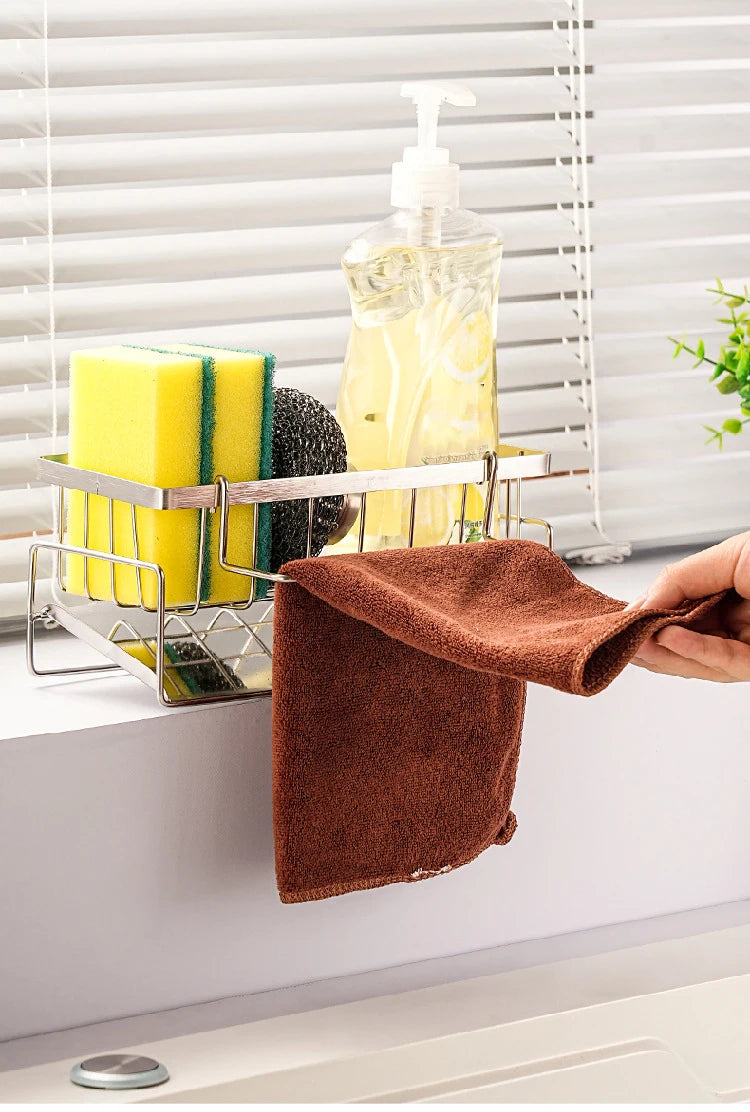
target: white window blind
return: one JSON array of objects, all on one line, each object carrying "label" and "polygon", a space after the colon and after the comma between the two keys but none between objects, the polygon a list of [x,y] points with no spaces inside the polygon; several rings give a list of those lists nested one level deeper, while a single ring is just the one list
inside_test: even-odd
[{"label": "white window blind", "polygon": [[[398,96],[401,79],[450,75],[471,85],[480,100],[475,114],[444,113],[442,138],[462,167],[462,203],[496,219],[506,239],[500,326],[501,425],[505,440],[553,446],[558,476],[547,485],[543,510],[554,517],[590,525],[585,176],[583,163],[580,26],[569,0],[386,0],[362,8],[343,0],[138,0],[111,6],[92,0],[4,0],[0,22],[0,538],[0,618],[21,613],[28,537],[52,528],[50,494],[33,483],[36,456],[65,448],[67,363],[71,350],[100,341],[162,344],[188,339],[271,349],[278,357],[277,382],[304,388],[333,405],[349,326],[348,301],[338,259],[349,238],[388,212],[390,166],[413,136],[413,107]],[[527,509],[541,509],[541,494],[532,492]]]},{"label": "white window blind", "polygon": [[599,455],[598,487],[602,525],[611,540],[649,544],[687,539],[712,539],[750,526],[750,429],[736,438],[728,435],[723,453],[707,445],[703,425],[720,426],[725,417],[740,415],[737,394],[723,398],[707,381],[710,368],[691,369],[693,360],[684,356],[674,363],[665,336],[705,337],[708,351],[717,350],[727,333],[713,318],[727,315],[706,291],[718,274],[728,288],[741,290],[750,277],[750,6],[746,0],[587,0],[587,16],[594,21],[586,32],[588,123],[591,259]]}]

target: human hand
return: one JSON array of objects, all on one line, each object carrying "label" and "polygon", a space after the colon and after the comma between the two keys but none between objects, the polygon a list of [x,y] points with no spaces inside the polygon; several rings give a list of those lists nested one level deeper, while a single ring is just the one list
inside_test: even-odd
[{"label": "human hand", "polygon": [[651,671],[687,678],[696,678],[718,682],[750,681],[750,532],[746,532],[665,568],[643,596],[630,604],[627,610],[676,607],[686,600],[699,598],[726,590],[730,593],[705,617],[691,627],[667,626],[643,644],[632,662]]}]

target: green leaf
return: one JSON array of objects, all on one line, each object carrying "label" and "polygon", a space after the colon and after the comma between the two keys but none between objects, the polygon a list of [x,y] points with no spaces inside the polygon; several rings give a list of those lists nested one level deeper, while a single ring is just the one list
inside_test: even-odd
[{"label": "green leaf", "polygon": [[737,392],[739,390],[740,384],[734,374],[728,373],[721,380],[717,382],[716,386],[721,394],[726,395]]},{"label": "green leaf", "polygon": [[713,381],[719,378],[727,370],[726,365],[720,362],[715,367],[713,373],[708,381]]},{"label": "green leaf", "polygon": [[723,422],[722,429],[726,432],[735,435],[739,434],[742,430],[742,422],[736,418],[728,418]]},{"label": "green leaf", "polygon": [[727,304],[730,308],[734,309],[738,309],[746,303],[744,297],[733,296],[727,300]]},{"label": "green leaf", "polygon": [[723,435],[720,431],[713,428],[713,427],[704,425],[703,428],[708,432],[712,434],[704,443],[707,445],[712,443],[716,439],[718,442],[719,450],[722,450],[723,444]]},{"label": "green leaf", "polygon": [[750,350],[744,347],[738,361],[735,372],[736,376],[743,384],[747,381],[750,374]]},{"label": "green leaf", "polygon": [[742,342],[743,338],[743,333],[740,329],[736,329],[729,335],[729,341],[733,343],[738,344]]},{"label": "green leaf", "polygon": [[675,350],[672,357],[674,359],[676,359],[685,347],[685,334],[683,334],[682,338],[679,340],[669,337],[668,338],[671,343],[675,344]]},{"label": "green leaf", "polygon": [[704,342],[701,338],[697,344],[695,354],[697,358],[695,363],[693,365],[693,369],[694,369],[701,365],[705,357],[705,346]]},{"label": "green leaf", "polygon": [[736,351],[729,350],[725,354],[725,359],[724,361],[728,369],[733,373],[735,369],[738,361],[738,355]]},{"label": "green leaf", "polygon": [[742,405],[741,408],[741,412],[745,415],[749,417],[750,417],[750,405]]}]

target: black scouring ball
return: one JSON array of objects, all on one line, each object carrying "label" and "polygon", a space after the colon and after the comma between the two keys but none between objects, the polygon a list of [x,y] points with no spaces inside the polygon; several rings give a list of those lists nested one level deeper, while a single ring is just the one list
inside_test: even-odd
[{"label": "black scouring ball", "polygon": [[[165,645],[166,654],[172,663],[177,666],[173,671],[177,673],[190,694],[196,695],[242,689],[243,685],[228,665],[223,664],[223,672],[203,648],[191,640],[181,638]],[[185,667],[178,666],[185,663]]]},{"label": "black scouring ball", "polygon": [[[274,408],[272,446],[272,478],[313,475],[342,472],[347,470],[346,442],[339,424],[325,406],[314,398],[293,388],[274,389]],[[309,512],[307,499],[273,503],[271,571],[276,572],[285,562],[306,556]],[[313,521],[311,555],[319,555],[336,527],[343,502],[342,496],[324,496],[316,500]]]}]

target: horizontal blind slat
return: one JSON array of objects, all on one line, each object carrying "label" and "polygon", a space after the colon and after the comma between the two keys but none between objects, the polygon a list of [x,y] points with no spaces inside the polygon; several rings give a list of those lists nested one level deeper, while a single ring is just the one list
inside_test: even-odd
[{"label": "horizontal blind slat", "polygon": [[67,417],[68,403],[68,391],[62,388],[55,392],[49,389],[20,390],[0,393],[0,436],[23,435],[30,433],[51,432],[54,408],[54,399],[57,398],[58,415],[63,419]]},{"label": "horizontal blind slat", "polygon": [[[361,232],[359,223],[221,230],[204,232],[190,231],[117,237],[57,237],[53,250],[56,281],[61,283],[170,278],[208,270],[215,274],[338,266],[345,244]],[[503,239],[505,252],[524,252],[571,247],[583,241],[575,231],[569,210],[547,209],[486,215]],[[34,237],[22,243],[6,243],[0,253],[0,286],[19,286],[46,283],[48,256],[47,237]]]},{"label": "horizontal blind slat", "polygon": [[36,487],[5,490],[0,490],[0,537],[18,533],[50,531],[52,527],[52,494],[48,487]]},{"label": "horizontal blind slat", "polygon": [[[216,0],[209,6],[201,0],[132,0],[126,5],[104,6],[97,0],[49,0],[49,36],[126,35],[136,33],[201,33],[242,29],[250,25],[257,31],[286,30],[290,27],[328,32],[331,28],[369,31],[375,28],[441,27],[454,25],[518,23],[520,12],[518,0],[493,0],[490,11],[485,0],[426,0],[380,0],[376,6],[359,7],[346,0],[283,0],[283,4],[254,0],[249,12],[247,0]],[[5,0],[0,29],[3,34],[24,34],[39,23],[39,0]],[[565,0],[524,0],[523,15],[526,22],[566,18],[571,11]]]},{"label": "horizontal blind slat", "polygon": [[[665,18],[703,17],[708,13],[707,0],[586,0],[586,18],[592,20],[604,20],[608,19],[641,21],[646,19]],[[736,16],[748,16],[746,0],[710,0],[710,14],[716,18]]]},{"label": "horizontal blind slat", "polygon": [[521,390],[504,395],[501,400],[499,420],[502,436],[507,439],[522,438],[524,443],[526,435],[546,430],[558,430],[563,427],[585,425],[587,418],[587,411],[579,392],[575,387],[552,387],[547,389]]},{"label": "horizontal blind slat", "polygon": [[[119,328],[131,326],[176,327],[268,318],[287,315],[290,304],[298,314],[346,312],[349,305],[344,278],[338,269],[286,274],[278,277],[261,275],[187,280],[169,283],[147,282],[116,285],[57,287],[55,295],[56,324],[60,332]],[[503,297],[510,298],[549,295],[576,290],[581,285],[569,256],[553,254],[507,259],[505,266]],[[45,333],[48,329],[48,295],[41,289],[22,293],[7,293],[0,300],[0,336],[15,336]]]},{"label": "horizontal blind slat", "polygon": [[750,157],[743,154],[733,154],[729,156],[716,155],[690,158],[673,155],[669,157],[655,157],[647,161],[601,157],[592,164],[589,170],[589,186],[593,201],[616,199],[623,201],[666,197],[681,198],[703,193],[719,196],[731,194],[748,194],[750,190]]},{"label": "horizontal blind slat", "polygon": [[746,59],[750,53],[750,22],[745,18],[733,24],[702,24],[697,27],[674,24],[661,25],[654,21],[635,26],[625,21],[615,24],[604,22],[595,25],[586,36],[586,59],[588,64],[595,66],[606,64],[617,65],[636,63],[638,67],[668,62],[690,63],[711,60]]},{"label": "horizontal blind slat", "polygon": [[626,538],[635,542],[652,543],[656,537],[664,544],[690,535],[715,539],[737,529],[750,527],[750,507],[746,496],[750,478],[750,462],[747,455],[726,451],[676,463],[661,462],[657,465],[636,467],[623,471],[610,471],[601,476],[602,495],[606,501],[605,522],[608,530],[614,538]]},{"label": "horizontal blind slat", "polygon": [[664,152],[679,152],[725,150],[748,150],[748,131],[750,127],[750,111],[728,113],[723,107],[721,112],[709,112],[675,115],[651,113],[647,118],[623,119],[619,117],[605,116],[592,120],[587,129],[588,152],[594,157],[612,155],[638,157]]},{"label": "horizontal blind slat", "polygon": [[[188,138],[145,138],[113,142],[56,144],[53,148],[54,184],[61,186],[204,178],[209,165],[213,176],[241,176],[264,179],[304,177],[311,158],[320,159],[328,174],[370,172],[400,156],[401,149],[412,140],[409,129],[376,129],[358,132],[340,131],[275,135],[234,135]],[[604,117],[592,120],[588,130],[588,148],[595,157],[731,149],[746,150],[750,112],[740,112],[722,116],[713,111],[683,116],[662,115],[631,119]],[[474,163],[529,161],[572,157],[576,148],[565,123],[549,120],[523,123],[491,123],[459,125],[444,129],[443,135],[455,159],[468,168]],[[8,141],[0,149],[0,189],[41,187],[45,173],[45,146],[41,139],[20,146]]]},{"label": "horizontal blind slat", "polygon": [[27,573],[31,538],[21,537],[6,539],[0,538],[0,581],[19,581],[25,579]]},{"label": "horizontal blind slat", "polygon": [[[740,274],[750,265],[750,227],[746,237],[737,236],[732,242],[723,244],[719,250],[715,244],[702,245],[664,244],[653,245],[648,244],[603,246],[594,253],[592,259],[593,280],[598,289],[613,287],[639,287],[688,282],[702,282],[715,266],[720,253],[722,272],[727,275]],[[710,303],[708,295],[705,302]]]},{"label": "horizontal blind slat", "polygon": [[[706,289],[712,282],[708,275],[703,283],[688,284],[678,287],[673,286],[602,289],[596,299],[596,327],[599,338],[608,333],[625,336],[631,333],[651,333],[662,338],[668,335],[681,334],[687,328],[696,333],[715,328],[716,307]],[[727,274],[726,279],[727,288],[742,288],[749,278]]]},{"label": "horizontal blind slat", "polygon": [[[608,377],[629,376],[634,377],[671,372],[676,366],[672,359],[673,345],[668,341],[664,328],[649,335],[628,334],[624,335],[597,334],[594,341],[598,381]],[[708,320],[707,326],[699,330],[705,339],[707,350],[717,350],[720,343],[726,339],[726,332],[716,331],[722,327]]]},{"label": "horizontal blind slat", "polygon": [[[306,178],[313,162],[325,168],[325,175],[371,173],[399,159],[403,148],[414,141],[412,128],[380,128],[356,131],[303,132],[274,135],[235,134],[191,137],[148,137],[111,141],[54,143],[52,147],[53,182],[58,187],[145,181],[202,180],[208,176],[262,180]],[[478,163],[526,161],[573,157],[576,145],[566,127],[560,122],[549,120],[523,123],[491,123],[456,125],[443,129],[441,141],[450,146],[451,156],[465,167]],[[46,171],[46,142],[42,138],[19,145],[8,141],[0,144],[0,188],[28,188],[44,184]]]},{"label": "horizontal blind slat", "polygon": [[644,243],[660,243],[676,240],[700,241],[704,239],[733,238],[738,230],[750,229],[750,194],[746,199],[718,200],[711,195],[692,197],[680,205],[666,201],[654,203],[647,200],[628,208],[628,220],[623,220],[622,207],[617,203],[603,201],[596,204],[590,215],[591,234],[599,252],[600,245]]},{"label": "horizontal blind slat", "polygon": [[[680,461],[698,460],[710,453],[706,444],[707,434],[703,426],[720,424],[727,412],[720,405],[713,409],[708,408],[700,415],[691,414],[666,418],[662,416],[651,418],[643,415],[635,422],[614,422],[600,442],[600,453],[602,472],[618,469],[627,471],[634,466],[641,467],[665,463],[676,466]],[[750,457],[744,456],[745,474],[750,474]],[[710,451],[714,455],[717,451],[714,446]]]},{"label": "horizontal blind slat", "polygon": [[[156,85],[109,88],[92,97],[90,89],[52,89],[49,100],[52,134],[56,140],[66,136],[221,131],[242,129],[270,134],[295,130],[353,127],[366,128],[381,125],[414,124],[414,106],[400,95],[400,80],[371,81],[249,86],[236,84],[226,87],[185,85],[166,88]],[[564,81],[548,72],[529,75],[471,76],[471,87],[477,97],[479,111],[483,117],[533,115],[570,112],[571,98]],[[45,135],[45,89],[0,90],[0,138],[40,137]],[[446,109],[443,124],[459,118]]]},{"label": "horizontal blind slat", "polygon": [[551,453],[551,466],[553,472],[588,471],[592,462],[590,441],[588,432],[582,427],[569,430],[555,432],[545,431],[541,433],[524,436],[524,447]]},{"label": "horizontal blind slat", "polygon": [[[294,75],[295,79],[318,79],[326,81],[334,71],[338,78],[465,76],[473,71],[540,69],[570,65],[570,54],[564,39],[551,29],[534,31],[454,30],[445,33],[346,37],[258,38],[243,33],[229,38],[214,36],[112,37],[51,39],[48,46],[50,87],[159,82],[253,80],[276,79],[281,71]],[[0,40],[0,88],[21,88],[43,80],[43,52],[40,40]]]},{"label": "horizontal blind slat", "polygon": [[[23,580],[12,582],[3,582],[0,577],[0,621],[5,624],[10,623],[10,628],[20,630],[24,628],[26,605],[26,581],[25,576]],[[51,598],[51,581],[40,579],[38,583],[38,597],[47,599]]]},{"label": "horizontal blind slat", "polygon": [[[617,422],[639,421],[646,415],[651,419],[694,416],[698,426],[709,411],[714,415],[733,416],[737,408],[737,397],[720,395],[709,381],[707,369],[678,370],[667,352],[662,373],[648,376],[642,375],[635,379],[631,376],[619,378],[603,377],[598,387],[597,395],[605,413],[608,426]],[[702,443],[707,438],[699,426],[699,437]],[[649,427],[649,436],[654,432]]]},{"label": "horizontal blind slat", "polygon": [[36,477],[37,461],[40,455],[50,454],[56,449],[52,438],[43,436],[13,441],[0,441],[0,486],[17,486],[34,481]]},{"label": "horizontal blind slat", "polygon": [[632,73],[621,73],[609,67],[599,67],[586,79],[587,107],[594,111],[616,111],[634,114],[657,108],[681,109],[701,105],[731,106],[750,102],[750,69],[742,65],[743,59],[738,59],[732,68],[732,61],[723,60],[700,80],[696,80],[696,73],[689,70],[671,71],[667,69],[639,73],[635,79]]},{"label": "horizontal blind slat", "polygon": [[[212,183],[209,190],[205,184],[56,191],[53,198],[55,230],[58,235],[104,231],[158,229],[194,227],[201,229],[285,223],[292,212],[299,223],[326,223],[339,220],[359,220],[360,226],[383,217],[388,208],[391,177],[381,174],[288,181]],[[475,209],[497,209],[499,200],[508,208],[572,202],[576,193],[568,172],[563,166],[544,165],[509,169],[467,169],[462,176],[462,203]],[[46,194],[41,188],[23,195],[8,191],[0,196],[0,236],[17,237],[42,233],[46,228]]]}]

